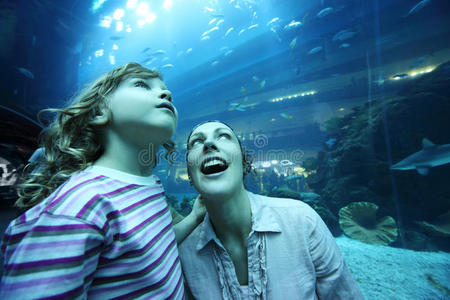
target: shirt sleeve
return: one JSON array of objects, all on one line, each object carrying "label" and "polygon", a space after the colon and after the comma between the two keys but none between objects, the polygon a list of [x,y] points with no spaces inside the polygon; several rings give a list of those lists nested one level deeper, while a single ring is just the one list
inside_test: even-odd
[{"label": "shirt sleeve", "polygon": [[349,270],[333,237],[326,225],[317,213],[312,210],[312,225],[309,237],[309,247],[316,273],[316,293],[319,299],[344,299],[348,300],[353,299],[364,299],[364,298],[357,284]]},{"label": "shirt sleeve", "polygon": [[4,273],[1,279],[0,292],[0,299],[23,299],[32,295],[33,298],[86,298],[86,293],[89,287],[96,269],[103,244],[104,236],[99,228],[80,219],[64,216],[57,216],[45,213],[37,219],[29,222],[16,225],[10,225],[5,232],[2,243]]}]

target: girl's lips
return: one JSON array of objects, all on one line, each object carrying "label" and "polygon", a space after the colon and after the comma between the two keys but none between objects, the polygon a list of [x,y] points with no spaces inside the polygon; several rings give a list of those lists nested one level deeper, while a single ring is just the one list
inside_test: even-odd
[{"label": "girl's lips", "polygon": [[165,108],[169,110],[174,114],[175,114],[175,109],[171,103],[169,102],[164,102],[155,107],[160,108]]}]

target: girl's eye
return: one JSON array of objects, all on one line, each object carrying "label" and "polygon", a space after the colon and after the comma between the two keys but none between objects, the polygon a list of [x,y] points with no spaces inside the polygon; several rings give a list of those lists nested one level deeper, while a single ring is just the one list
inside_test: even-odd
[{"label": "girl's eye", "polygon": [[136,83],[135,81],[135,86],[138,87],[143,87],[148,89],[149,88],[148,84],[143,81],[137,81]]}]

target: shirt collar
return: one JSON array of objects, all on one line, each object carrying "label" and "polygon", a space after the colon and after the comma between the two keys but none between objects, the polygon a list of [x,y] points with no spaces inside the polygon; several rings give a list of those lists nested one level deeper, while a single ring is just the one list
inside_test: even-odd
[{"label": "shirt collar", "polygon": [[[281,226],[278,221],[275,217],[272,210],[269,206],[263,204],[263,199],[266,196],[257,195],[247,191],[247,194],[250,201],[252,217],[252,230],[251,234],[254,232],[281,232]],[[199,251],[205,247],[210,241],[215,241],[218,245],[222,245],[221,244],[216,235],[213,228],[208,215],[207,212],[202,222],[199,226],[199,233],[197,245],[195,250]]]}]

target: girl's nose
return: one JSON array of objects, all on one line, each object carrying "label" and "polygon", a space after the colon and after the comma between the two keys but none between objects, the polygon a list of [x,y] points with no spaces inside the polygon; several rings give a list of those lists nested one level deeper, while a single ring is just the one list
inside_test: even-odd
[{"label": "girl's nose", "polygon": [[163,90],[162,92],[161,90],[160,98],[163,99],[168,100],[166,101],[172,102],[172,96],[170,91],[168,90]]}]

